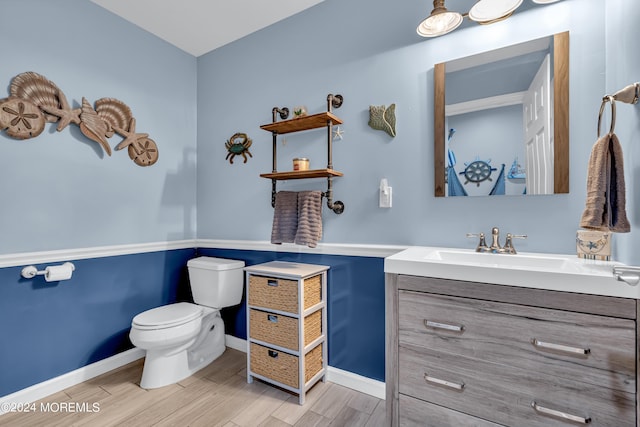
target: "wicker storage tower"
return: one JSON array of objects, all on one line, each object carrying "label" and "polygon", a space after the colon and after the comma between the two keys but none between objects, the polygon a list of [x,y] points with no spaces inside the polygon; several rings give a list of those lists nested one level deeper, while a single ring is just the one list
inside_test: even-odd
[{"label": "wicker storage tower", "polygon": [[247,353],[247,380],[250,384],[256,378],[273,384],[298,394],[300,405],[304,404],[306,392],[319,380],[325,380],[327,356],[326,283],[328,266],[275,261],[245,268],[247,292],[247,334],[248,340]]}]

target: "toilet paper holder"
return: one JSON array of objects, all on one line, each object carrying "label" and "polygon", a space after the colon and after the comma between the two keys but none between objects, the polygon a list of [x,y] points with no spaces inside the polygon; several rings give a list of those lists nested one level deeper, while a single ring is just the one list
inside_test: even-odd
[{"label": "toilet paper holder", "polygon": [[[23,278],[30,279],[38,275],[45,275],[45,280],[49,281],[49,275],[50,271],[48,266],[45,270],[37,270],[36,266],[31,265],[23,268],[21,272],[21,275]],[[74,264],[70,262],[66,262],[58,266],[53,266],[54,268],[61,267],[68,269],[72,272],[75,270]],[[70,273],[68,278],[72,277]]]}]

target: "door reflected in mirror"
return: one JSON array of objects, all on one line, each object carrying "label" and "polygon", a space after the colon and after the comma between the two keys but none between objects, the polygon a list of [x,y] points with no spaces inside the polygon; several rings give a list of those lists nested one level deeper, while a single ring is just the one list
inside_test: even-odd
[{"label": "door reflected in mirror", "polygon": [[565,32],[492,51],[434,65],[435,196],[534,195],[568,193],[569,185],[568,181],[569,173],[568,63],[569,35]]}]

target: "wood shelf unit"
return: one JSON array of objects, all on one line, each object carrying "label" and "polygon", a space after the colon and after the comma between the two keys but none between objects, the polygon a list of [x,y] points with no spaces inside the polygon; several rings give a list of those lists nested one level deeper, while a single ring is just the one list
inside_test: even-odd
[{"label": "wood shelf unit", "polygon": [[338,125],[343,123],[343,121],[329,111],[303,117],[262,125],[260,128],[280,135],[289,133],[321,128],[328,126]]},{"label": "wood shelf unit", "polygon": [[321,169],[301,171],[289,171],[285,172],[265,173],[260,175],[260,177],[279,180],[302,179],[317,178],[338,177],[343,176],[343,173],[334,170],[324,168],[326,169]]},{"label": "wood shelf unit", "polygon": [[[260,174],[260,177],[272,180],[272,193],[271,204],[274,209],[277,191],[277,181],[282,180],[320,178],[327,178],[327,190],[321,194],[327,199],[327,207],[337,214],[341,214],[344,210],[344,202],[333,200],[332,181],[334,177],[342,177],[343,173],[334,170],[332,161],[333,133],[333,126],[342,124],[344,122],[330,111],[332,107],[339,108],[342,104],[344,98],[340,95],[328,94],[327,99],[327,111],[320,113],[287,120],[289,112],[288,108],[280,108],[276,107],[272,110],[273,116],[273,122],[259,127],[272,134],[272,172]],[[278,172],[277,167],[277,136],[285,134],[325,128],[327,135],[327,165],[324,169]],[[283,120],[277,121],[278,113]]]}]

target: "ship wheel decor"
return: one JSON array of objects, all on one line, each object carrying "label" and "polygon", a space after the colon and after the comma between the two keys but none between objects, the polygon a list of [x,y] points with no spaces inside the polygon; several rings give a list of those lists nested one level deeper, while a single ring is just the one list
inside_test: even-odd
[{"label": "ship wheel decor", "polygon": [[464,175],[466,179],[465,185],[470,182],[475,183],[478,187],[484,180],[493,181],[490,177],[492,171],[496,171],[497,169],[490,166],[491,159],[485,161],[476,159],[475,161],[469,163],[465,163],[465,170],[459,173],[460,175]]},{"label": "ship wheel decor", "polygon": [[115,147],[116,151],[127,148],[130,159],[139,166],[150,166],[158,161],[158,149],[156,144],[147,133],[136,133],[135,120],[129,107],[123,102],[113,98],[101,98],[93,105],[83,97],[81,107],[73,110],[63,92],[52,82],[45,77],[34,72],[26,72],[13,77],[9,88],[10,96],[0,100],[0,131],[4,131],[10,137],[23,140],[36,137],[41,134],[47,122],[56,123],[58,133],[72,123],[78,126],[83,135],[100,145],[107,155],[111,156],[111,147],[107,139],[117,134],[124,139]]}]

